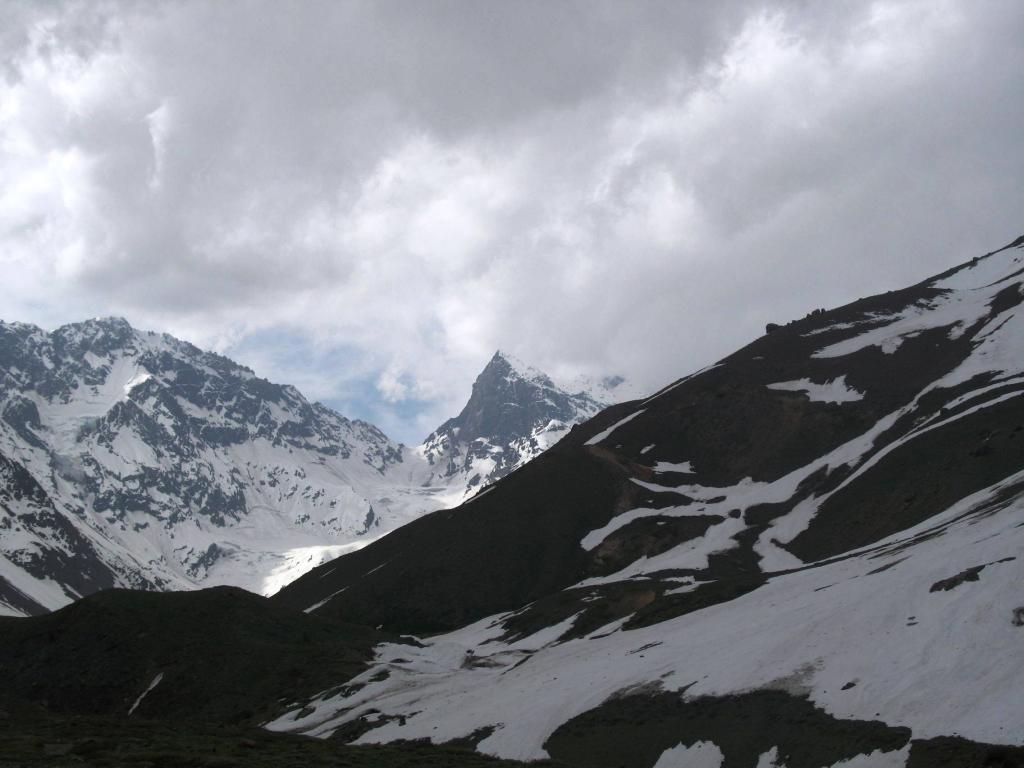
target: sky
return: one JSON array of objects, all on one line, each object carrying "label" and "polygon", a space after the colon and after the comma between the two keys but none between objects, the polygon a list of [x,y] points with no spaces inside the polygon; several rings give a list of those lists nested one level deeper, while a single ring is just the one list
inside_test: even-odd
[{"label": "sky", "polygon": [[479,0],[339,2],[0,2],[0,319],[55,326],[95,316],[121,315],[140,328],[165,331],[231,357],[406,442],[417,442],[464,404],[476,374],[499,347],[558,377],[622,373],[641,391],[656,389],[733,351],[774,323],[910,284],[1024,234],[1024,5],[1017,0],[834,2]]}]

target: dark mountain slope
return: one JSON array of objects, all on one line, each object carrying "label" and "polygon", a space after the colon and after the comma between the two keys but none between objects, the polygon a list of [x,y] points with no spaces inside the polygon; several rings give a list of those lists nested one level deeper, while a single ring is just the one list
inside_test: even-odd
[{"label": "dark mountain slope", "polygon": [[319,603],[313,613],[337,617],[354,616],[371,626],[402,627],[403,631],[432,632],[458,626],[483,615],[521,605],[572,584],[588,567],[589,556],[577,544],[582,535],[632,505],[642,490],[628,483],[629,474],[612,458],[562,447],[576,442],[577,428],[558,445],[500,482],[500,490],[488,490],[455,510],[436,512],[400,528],[369,547],[329,563],[310,578],[299,579],[273,597],[272,601],[296,610],[306,610]]},{"label": "dark mountain slope", "polygon": [[607,410],[576,429],[551,450],[461,508],[427,517],[360,552],[314,571],[280,594],[281,603],[348,620],[379,623],[393,631],[444,631],[413,644],[382,644],[352,689],[318,695],[269,724],[269,729],[372,743],[472,739],[480,752],[518,760],[552,756],[579,766],[769,768],[1023,765],[1024,761],[1021,579],[1024,572],[1024,237],[1010,246],[919,284],[781,325],[729,357],[646,398]]},{"label": "dark mountain slope", "polygon": [[317,767],[413,768],[422,766],[482,768],[518,765],[474,754],[467,743],[438,747],[427,744],[354,747],[341,743],[268,732],[256,726],[319,691],[333,691],[365,668],[373,646],[389,637],[376,631],[291,611],[237,588],[219,587],[194,592],[168,593],[114,590],[102,591],[46,616],[0,618],[0,766],[135,766],[143,768]]},{"label": "dark mountain slope", "polygon": [[[722,540],[698,566],[645,570],[649,578],[588,585],[576,595],[555,595],[532,610],[548,610],[553,600],[561,617],[577,612],[580,598],[596,589],[631,614],[666,591],[658,576],[695,579],[700,587],[681,601],[691,607],[718,601],[763,583],[765,574],[836,555],[907,528],[1023,467],[1024,381],[1014,363],[987,353],[1001,333],[1013,341],[1021,297],[1022,240],[910,288],[864,299],[784,325],[704,371],[678,381],[647,400],[614,406],[575,430],[547,452],[462,508],[430,515],[355,554],[328,564],[290,585],[274,599],[301,610],[326,600],[317,612],[403,631],[435,631],[454,627],[489,614],[513,609],[591,577],[609,575],[704,535],[709,521]],[[630,508],[645,510],[585,548],[580,541]],[[803,503],[811,520],[791,536],[776,526],[799,514]],[[602,621],[616,617],[607,599],[592,607]]]}]

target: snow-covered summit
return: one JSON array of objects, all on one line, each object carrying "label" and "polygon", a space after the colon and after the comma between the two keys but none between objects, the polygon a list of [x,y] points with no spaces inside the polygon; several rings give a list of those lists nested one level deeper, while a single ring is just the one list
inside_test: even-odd
[{"label": "snow-covered summit", "polygon": [[548,375],[539,369],[525,362],[520,358],[511,353],[498,349],[488,363],[488,367],[495,365],[507,371],[506,375],[511,378],[534,382],[541,386],[553,387],[554,383]]},{"label": "snow-covered summit", "polygon": [[23,323],[0,323],[0,454],[11,477],[30,478],[20,484],[34,489],[28,497],[10,490],[0,502],[5,527],[0,536],[0,597],[9,612],[34,612],[105,587],[172,588],[228,583],[267,593],[327,558],[438,506],[441,502],[398,480],[407,451],[371,424],[346,418],[320,404],[307,401],[294,387],[273,384],[226,358],[164,334],[136,330],[122,318],[104,318],[66,325],[49,332]]},{"label": "snow-covered summit", "polygon": [[508,370],[508,377],[535,384],[537,387],[552,389],[584,399],[589,399],[601,405],[605,406],[635,398],[641,394],[621,375],[594,376],[585,374],[580,374],[567,378],[555,378],[511,353],[498,349],[487,365],[497,365]]}]

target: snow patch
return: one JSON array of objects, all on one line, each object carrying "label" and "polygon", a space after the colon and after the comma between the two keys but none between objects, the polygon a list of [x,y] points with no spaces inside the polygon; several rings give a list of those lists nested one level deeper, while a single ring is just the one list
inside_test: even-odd
[{"label": "snow patch", "polygon": [[694,473],[692,462],[688,461],[679,463],[675,463],[659,461],[652,470],[656,473],[665,473],[669,472],[684,473]]},{"label": "snow patch", "polygon": [[774,383],[766,385],[768,389],[783,391],[803,392],[811,402],[842,403],[863,400],[864,394],[846,385],[846,376],[843,375],[822,383],[816,383],[807,378],[791,381]]},{"label": "snow patch", "polygon": [[1004,249],[984,257],[973,260],[960,268],[949,277],[933,283],[933,287],[941,289],[968,290],[988,287],[1003,280],[1024,268],[1024,255],[1020,247]]},{"label": "snow patch", "polygon": [[724,759],[723,753],[713,742],[705,741],[699,741],[689,746],[682,744],[665,750],[652,768],[720,768]]},{"label": "snow patch", "polygon": [[586,441],[584,445],[596,445],[609,437],[615,430],[634,419],[646,411],[646,409],[640,409],[615,423],[611,426]]},{"label": "snow patch", "polygon": [[909,742],[902,749],[885,752],[880,750],[850,758],[834,764],[831,768],[904,768],[909,758],[911,746]]},{"label": "snow patch", "polygon": [[311,613],[324,605],[336,596],[347,589],[347,586],[332,593],[326,598],[302,610],[305,613]]},{"label": "snow patch", "polygon": [[754,768],[786,768],[778,756],[778,747],[772,747],[769,751],[760,755],[757,764]]},{"label": "snow patch", "polygon": [[[559,642],[500,643],[505,613],[448,634],[425,639],[423,648],[386,644],[378,648],[377,662],[345,693],[323,696],[269,724],[269,728],[323,737],[372,710],[388,715],[358,739],[360,744],[423,738],[439,744],[501,723],[478,747],[485,754],[523,760],[546,758],[543,744],[558,727],[621,691],[653,682],[692,699],[776,687],[779,681],[801,672],[810,702],[839,719],[875,719],[912,729],[916,739],[954,733],[980,742],[1020,744],[1018,693],[1024,685],[1024,669],[1018,663],[1020,629],[1011,624],[1024,562],[1017,559],[984,575],[984,600],[973,587],[930,593],[931,584],[976,564],[1019,555],[1024,539],[1024,499],[1019,498],[972,517],[952,517],[940,534],[917,538],[908,550],[902,537],[892,537],[868,552],[778,576],[750,594],[650,626]],[[904,753],[863,755],[845,766],[899,766]],[[878,547],[900,548],[901,567],[878,571]],[[859,681],[853,690],[842,690],[849,680]],[[992,487],[988,498],[997,498],[1001,488]],[[808,674],[807,659],[818,660]],[[778,755],[766,754],[762,766]]]},{"label": "snow patch", "polygon": [[153,679],[149,685],[138,697],[132,705],[127,714],[130,716],[136,709],[142,701],[163,679],[164,673],[160,671]]},{"label": "snow patch", "polygon": [[134,388],[153,378],[151,374],[145,371],[140,370],[134,375],[124,384],[123,389],[125,396],[129,395]]}]

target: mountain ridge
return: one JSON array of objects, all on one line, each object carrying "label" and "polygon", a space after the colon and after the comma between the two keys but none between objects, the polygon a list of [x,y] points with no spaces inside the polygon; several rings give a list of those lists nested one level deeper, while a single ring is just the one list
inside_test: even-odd
[{"label": "mountain ridge", "polygon": [[[121,317],[73,322],[49,332],[25,323],[0,323],[0,465],[11,488],[0,488],[3,515],[0,536],[0,610],[17,613],[40,612],[102,588],[123,587],[146,589],[186,589],[201,585],[231,584],[268,594],[310,568],[425,513],[461,501],[514,467],[483,473],[472,455],[445,476],[435,477],[421,451],[392,441],[370,422],[345,417],[321,403],[308,401],[296,388],[262,379],[249,368],[166,334],[137,330]],[[518,456],[520,465],[545,447],[526,435],[531,452]],[[514,427],[503,432],[510,442],[521,438]],[[453,438],[446,448],[463,452],[466,447]],[[535,386],[523,379],[520,389]]]}]

